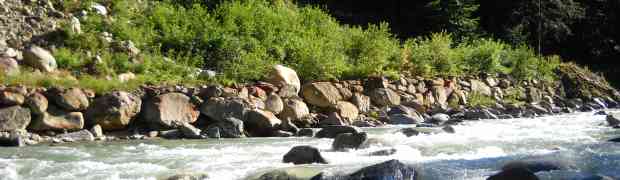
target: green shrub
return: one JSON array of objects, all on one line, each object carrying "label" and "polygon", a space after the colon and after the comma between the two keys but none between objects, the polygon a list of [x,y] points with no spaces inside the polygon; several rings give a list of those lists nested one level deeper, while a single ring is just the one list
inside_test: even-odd
[{"label": "green shrub", "polygon": [[415,74],[426,76],[434,76],[438,75],[442,76],[457,75],[461,72],[462,60],[462,56],[452,48],[453,42],[451,35],[446,33],[435,33],[427,38],[420,38],[409,40],[405,43],[409,52],[410,50],[408,60],[412,67],[411,71]]},{"label": "green shrub", "polygon": [[493,98],[489,96],[484,95],[477,92],[473,92],[469,94],[468,99],[469,106],[474,107],[482,107],[480,106],[488,107],[493,106],[496,102],[497,101]]},{"label": "green shrub", "polygon": [[506,72],[507,70],[501,65],[501,61],[504,55],[507,45],[498,41],[490,39],[479,39],[474,41],[463,46],[458,46],[465,51],[465,56],[464,58],[467,64],[466,66],[465,66],[468,72],[473,73],[485,72],[489,73]]}]

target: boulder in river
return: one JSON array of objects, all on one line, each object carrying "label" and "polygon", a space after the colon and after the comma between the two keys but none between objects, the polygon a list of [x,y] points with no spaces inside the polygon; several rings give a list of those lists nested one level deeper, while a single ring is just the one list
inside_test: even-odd
[{"label": "boulder in river", "polygon": [[424,118],[415,113],[415,115],[403,114],[394,114],[389,116],[389,124],[416,124],[424,121]]},{"label": "boulder in river", "polygon": [[620,137],[615,137],[617,138],[610,139],[609,142],[615,142],[619,143],[620,141]]},{"label": "boulder in river", "polygon": [[606,120],[608,124],[608,125],[613,127],[614,126],[620,125],[620,113],[611,113],[607,115]]},{"label": "boulder in river", "polygon": [[247,112],[244,120],[244,128],[249,135],[256,137],[266,137],[271,136],[276,129],[282,122],[281,120],[277,118],[274,114],[268,111],[264,111],[256,109],[255,110],[251,110]]},{"label": "boulder in river", "polygon": [[290,98],[284,100],[283,108],[282,112],[277,115],[282,119],[290,119],[294,124],[299,125],[307,125],[311,123],[312,122],[306,122],[305,123],[304,118],[310,115],[309,109],[307,106],[303,101],[296,98]]},{"label": "boulder in river", "polygon": [[242,120],[232,117],[228,117],[224,119],[219,121],[211,125],[210,125],[208,129],[210,129],[214,127],[218,128],[218,131],[222,138],[240,138],[245,137],[244,132],[244,123]]},{"label": "boulder in river", "polygon": [[222,120],[226,118],[231,117],[238,119],[243,119],[246,112],[250,109],[250,105],[241,98],[226,98],[218,97],[216,98],[211,98],[202,104],[200,108],[200,112],[210,118],[216,120]]},{"label": "boulder in river", "polygon": [[288,152],[284,155],[283,160],[284,163],[303,164],[307,164],[318,163],[327,164],[327,162],[321,155],[318,149],[314,147],[308,146],[295,146]]},{"label": "boulder in river", "polygon": [[303,178],[300,178],[294,175],[282,170],[276,170],[268,172],[267,172],[263,174],[255,180],[300,180]]},{"label": "boulder in river", "polygon": [[24,146],[25,144],[24,140],[25,138],[21,132],[19,131],[13,131],[9,132],[0,132],[0,147],[17,147]]},{"label": "boulder in river", "polygon": [[342,133],[337,135],[334,140],[332,144],[332,148],[337,151],[340,151],[348,149],[357,149],[361,147],[368,138],[366,133],[365,132],[362,132],[358,133]]},{"label": "boulder in river", "polygon": [[315,135],[315,131],[313,129],[307,128],[301,128],[303,129],[299,129],[299,130],[296,135],[296,136],[303,137],[313,137]]},{"label": "boulder in river", "polygon": [[97,98],[96,98],[86,111],[85,115],[89,125],[98,124],[105,130],[120,130],[126,128],[126,126],[130,124],[131,120],[140,112],[142,102],[140,98],[130,93],[120,91],[116,91]]},{"label": "boulder in river", "polygon": [[31,114],[29,109],[28,108],[24,108],[20,106],[10,106],[12,107],[8,107],[0,109],[0,131],[7,131],[22,130],[26,128],[29,124],[31,121]]},{"label": "boulder in river", "polygon": [[179,93],[168,93],[159,95],[150,99],[143,104],[142,110],[144,120],[153,128],[159,129],[164,128],[174,128],[178,127],[184,123],[191,123],[195,122],[198,118],[199,113],[196,109],[194,105],[186,95]]},{"label": "boulder in river", "polygon": [[389,156],[394,154],[398,151],[396,149],[392,148],[388,149],[385,149],[372,152],[367,155],[371,156]]},{"label": "boulder in river", "polygon": [[178,174],[167,178],[166,180],[200,180],[207,179],[209,176],[207,174],[203,173],[192,173],[190,174]]},{"label": "boulder in river", "polygon": [[193,139],[200,139],[202,138],[201,134],[201,130],[188,123],[183,123],[179,128],[179,129],[183,135],[183,137]]},{"label": "boulder in river", "polygon": [[418,180],[418,173],[413,166],[407,165],[397,160],[390,160],[388,161],[363,168],[349,175],[348,180],[409,180]]},{"label": "boulder in river", "polygon": [[338,134],[347,133],[358,133],[362,131],[358,128],[353,126],[344,126],[336,125],[334,126],[329,126],[323,127],[320,131],[316,133],[315,137],[320,138],[335,138]]},{"label": "boulder in river", "polygon": [[486,180],[537,180],[539,179],[534,173],[529,170],[525,168],[514,168],[512,169],[503,170],[497,174],[491,176]]}]

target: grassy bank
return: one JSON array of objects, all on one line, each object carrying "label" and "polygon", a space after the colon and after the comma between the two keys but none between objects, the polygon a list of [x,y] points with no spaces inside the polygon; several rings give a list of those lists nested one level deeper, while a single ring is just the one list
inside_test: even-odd
[{"label": "grassy bank", "polygon": [[[436,33],[429,37],[414,38],[402,42],[389,33],[389,24],[370,25],[365,28],[342,25],[318,7],[301,7],[286,0],[257,0],[227,1],[214,6],[186,1],[136,1],[116,0],[101,2],[109,11],[107,16],[98,15],[91,7],[93,1],[73,1],[63,2],[63,12],[77,15],[83,9],[89,10],[86,16],[79,16],[82,32],[78,34],[72,30],[69,21],[63,24],[63,34],[55,40],[57,47],[53,52],[61,70],[78,78],[74,80],[58,79],[51,83],[48,76],[34,77],[38,75],[26,71],[16,77],[4,77],[5,82],[33,84],[56,84],[74,86],[94,87],[99,91],[134,87],[130,84],[179,84],[213,82],[228,84],[238,82],[245,82],[263,79],[270,67],[275,64],[283,64],[296,70],[304,81],[355,78],[361,78],[373,75],[385,75],[395,77],[399,73],[424,76],[448,76],[475,75],[481,73],[506,73],[520,79],[543,78],[550,81],[555,78],[554,70],[561,63],[558,57],[539,57],[527,46],[512,47],[504,43],[490,39],[479,39],[456,44],[448,33]],[[125,72],[136,73],[138,78],[128,85],[115,83],[114,77]],[[217,77],[200,76],[200,70],[213,70],[217,72]],[[128,52],[127,47],[130,41],[140,52]],[[111,33],[111,40],[105,38],[104,33]]]}]

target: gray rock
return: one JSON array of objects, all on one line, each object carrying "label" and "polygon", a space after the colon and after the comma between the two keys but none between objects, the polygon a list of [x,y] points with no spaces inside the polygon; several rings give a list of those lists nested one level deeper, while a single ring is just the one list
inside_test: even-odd
[{"label": "gray rock", "polygon": [[376,105],[381,107],[388,106],[400,105],[401,98],[397,93],[390,89],[382,88],[377,88],[370,92],[370,94],[371,102]]},{"label": "gray rock", "polygon": [[101,126],[97,124],[98,125],[93,126],[90,130],[90,131],[94,136],[95,137],[102,137],[104,136],[103,131]]},{"label": "gray rock", "polygon": [[75,141],[94,141],[95,139],[94,135],[89,131],[87,130],[82,130],[78,131],[69,133],[60,134],[56,136],[55,137],[64,141],[74,142]]},{"label": "gray rock", "polygon": [[334,108],[336,109],[336,111],[341,118],[349,124],[357,118],[359,114],[359,111],[356,106],[348,102],[344,101],[339,101]]},{"label": "gray rock", "polygon": [[0,72],[4,73],[4,75],[16,75],[20,73],[20,71],[18,63],[15,59],[11,58],[3,57],[0,56]]},{"label": "gray rock", "polygon": [[482,95],[488,96],[492,96],[492,92],[490,87],[484,83],[478,80],[472,79],[470,81],[471,87],[471,91],[474,92],[478,93]]},{"label": "gray rock", "polygon": [[414,115],[402,114],[394,114],[389,116],[389,124],[416,124],[424,121],[424,118],[419,115],[416,114],[414,117]]},{"label": "gray rock", "polygon": [[220,128],[216,126],[209,126],[207,129],[207,137],[211,138],[215,138],[217,139],[221,138]]},{"label": "gray rock", "polygon": [[387,149],[376,151],[369,153],[369,156],[389,156],[394,154],[398,151],[396,149],[392,148],[391,149]]},{"label": "gray rock", "polygon": [[301,82],[297,74],[293,69],[280,65],[274,65],[271,72],[269,75],[268,82],[277,86],[287,86],[294,87],[297,94],[301,89]]},{"label": "gray rock", "polygon": [[31,120],[31,113],[29,109],[18,106],[10,106],[12,107],[8,107],[0,109],[0,131],[7,131],[24,130],[30,124]]},{"label": "gray rock", "polygon": [[417,114],[416,110],[412,108],[402,105],[398,105],[396,106],[392,106],[387,113],[388,116],[399,114],[412,115],[413,115]]},{"label": "gray rock", "polygon": [[343,98],[337,88],[329,82],[316,82],[314,83],[309,83],[304,85],[302,89],[302,94],[306,102],[312,105],[320,107],[328,107],[336,105],[338,101],[342,100]]},{"label": "gray rock", "polygon": [[437,113],[437,114],[432,115],[429,122],[435,124],[441,125],[450,120],[450,116],[446,114],[441,113]]},{"label": "gray rock", "polygon": [[316,163],[327,164],[327,162],[321,155],[318,149],[310,146],[295,146],[288,152],[283,156],[283,162],[285,163],[302,164],[309,164]]},{"label": "gray rock", "polygon": [[617,138],[610,139],[609,142],[620,142],[620,137],[615,137]]},{"label": "gray rock", "polygon": [[352,97],[351,102],[357,107],[359,111],[364,113],[370,111],[370,97],[364,95],[359,93],[354,93]]},{"label": "gray rock", "polygon": [[167,178],[166,180],[203,180],[208,178],[210,177],[206,174],[205,174],[197,173],[199,174],[193,173],[191,174],[178,174]]},{"label": "gray rock", "polygon": [[47,95],[50,100],[59,107],[68,111],[81,111],[86,110],[89,106],[89,101],[86,95],[81,89],[77,88],[62,89],[60,88],[52,88],[46,92]]},{"label": "gray rock", "polygon": [[367,135],[364,131],[360,133],[342,133],[337,135],[334,140],[332,144],[332,148],[337,151],[340,151],[348,149],[356,149],[360,148],[363,143],[368,139]]},{"label": "gray rock", "polygon": [[188,123],[183,123],[179,128],[179,129],[183,135],[183,137],[193,139],[200,139],[202,138],[201,134],[201,130]]},{"label": "gray rock", "polygon": [[130,124],[132,119],[140,112],[142,102],[140,98],[130,93],[120,91],[116,91],[94,99],[92,104],[88,108],[85,114],[88,124],[97,124],[101,125],[102,129],[109,130],[118,130],[125,129]]},{"label": "gray rock", "polygon": [[0,147],[18,147],[25,146],[25,138],[23,134],[19,131],[13,131],[9,132],[0,132]]},{"label": "gray rock", "polygon": [[315,133],[316,132],[312,129],[308,128],[304,128],[300,129],[297,133],[297,136],[302,137],[314,137]]},{"label": "gray rock", "polygon": [[279,95],[274,94],[272,94],[268,96],[265,102],[265,109],[271,112],[276,115],[281,113],[282,112],[284,108],[284,104],[282,100]]},{"label": "gray rock", "polygon": [[243,119],[246,112],[250,110],[250,105],[240,98],[226,98],[218,97],[216,98],[211,98],[205,102],[201,105],[200,112],[210,118],[216,120],[224,120],[225,118],[232,117],[238,119]]},{"label": "gray rock", "polygon": [[486,180],[538,180],[539,178],[532,172],[527,169],[523,168],[516,168],[512,169],[504,170],[496,174],[491,176]]},{"label": "gray rock", "polygon": [[318,132],[316,133],[315,137],[320,138],[335,138],[338,134],[347,133],[358,133],[362,131],[359,128],[351,126],[327,126],[323,128]]},{"label": "gray rock", "polygon": [[502,166],[502,170],[506,170],[518,168],[523,168],[528,170],[534,173],[544,171],[561,170],[565,170],[570,168],[572,166],[565,162],[556,160],[518,160],[514,161],[511,161]]},{"label": "gray rock", "polygon": [[415,180],[419,178],[417,172],[414,167],[405,164],[397,160],[390,160],[385,162],[363,168],[351,174],[346,180],[382,180],[387,179],[410,180]]},{"label": "gray rock", "polygon": [[255,180],[300,180],[303,179],[296,176],[285,171],[279,170],[275,170],[273,171],[267,172],[263,174],[257,179]]},{"label": "gray rock", "polygon": [[43,95],[39,93],[34,93],[27,97],[24,103],[30,109],[34,115],[41,115],[46,112],[49,105],[49,103],[46,97]]},{"label": "gray rock", "polygon": [[449,125],[446,126],[445,125],[442,129],[444,132],[452,134],[456,133],[455,129],[453,129],[455,128]]},{"label": "gray rock", "polygon": [[53,105],[50,105],[45,113],[38,115],[34,116],[31,123],[28,128],[28,129],[36,131],[45,131],[49,130],[53,131],[70,130],[79,130],[83,128],[85,124],[83,114],[80,112],[67,112]]},{"label": "gray rock", "polygon": [[32,46],[28,48],[23,52],[24,59],[24,63],[35,68],[44,72],[51,72],[56,70],[57,66],[55,58],[54,58],[50,52],[38,46]]},{"label": "gray rock", "polygon": [[274,131],[275,131],[277,126],[282,123],[281,120],[276,117],[273,113],[256,109],[255,110],[251,110],[247,112],[244,121],[244,127],[246,131],[250,136],[257,137],[266,137],[271,136]]},{"label": "gray rock", "polygon": [[620,125],[620,113],[610,113],[610,114],[606,116],[606,120],[608,124],[608,125],[613,127],[614,126]]},{"label": "gray rock", "polygon": [[310,114],[309,110],[306,104],[302,101],[298,99],[294,98],[292,98],[284,100],[284,105],[283,110],[278,116],[282,119],[290,119],[294,124],[298,125],[302,125],[306,126],[312,123],[313,122],[306,122],[307,118]]},{"label": "gray rock", "polygon": [[336,112],[332,112],[328,114],[327,118],[320,121],[319,124],[320,127],[330,126],[337,125],[343,126],[345,125],[349,125],[348,121],[345,120],[341,118],[339,114]]},{"label": "gray rock", "polygon": [[404,128],[399,131],[408,137],[415,136],[423,134],[429,135],[430,134],[438,134],[444,132],[442,129],[430,128],[417,127],[413,128]]},{"label": "gray rock", "polygon": [[159,95],[150,99],[144,103],[142,108],[144,120],[148,123],[150,127],[155,129],[168,128],[174,128],[178,127],[184,123],[191,123],[195,122],[198,118],[199,113],[196,109],[194,105],[186,95],[179,93],[168,93],[166,94]]},{"label": "gray rock", "polygon": [[180,139],[182,136],[183,135],[181,131],[177,129],[171,129],[173,130],[159,131],[159,137],[161,137],[167,139]]},{"label": "gray rock", "polygon": [[221,137],[228,138],[240,138],[245,137],[244,132],[244,123],[243,121],[233,117],[228,117],[223,120],[219,121],[216,123],[210,126],[211,127],[218,127]]}]

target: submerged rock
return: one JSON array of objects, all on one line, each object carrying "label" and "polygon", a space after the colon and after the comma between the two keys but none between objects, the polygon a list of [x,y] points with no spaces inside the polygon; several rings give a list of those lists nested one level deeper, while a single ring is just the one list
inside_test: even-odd
[{"label": "submerged rock", "polygon": [[362,131],[358,128],[353,126],[344,126],[336,125],[334,126],[327,126],[323,128],[318,132],[317,132],[315,137],[320,138],[335,138],[338,134],[347,133],[358,133]]},{"label": "submerged rock", "polygon": [[389,156],[394,154],[398,151],[396,149],[392,148],[388,149],[387,149],[376,151],[369,153],[369,156]]},{"label": "submerged rock", "polygon": [[607,115],[606,120],[608,124],[608,125],[613,127],[614,126],[620,125],[620,113],[611,113]]},{"label": "submerged rock", "polygon": [[390,160],[385,162],[363,168],[351,174],[347,179],[348,180],[408,180],[418,180],[418,174],[414,167],[405,164],[397,160]]},{"label": "submerged rock", "polygon": [[61,134],[60,134],[55,137],[58,138],[62,140],[67,142],[80,141],[94,141],[95,139],[94,135],[89,131],[87,130],[82,130],[74,132]]},{"label": "submerged rock", "polygon": [[516,161],[512,161],[505,164],[502,168],[502,170],[507,170],[511,169],[520,168],[526,169],[534,173],[542,171],[561,170],[568,169],[569,165],[564,162],[559,161],[555,160],[518,160]]},{"label": "submerged rock", "polygon": [[275,170],[273,171],[272,171],[265,173],[256,179],[257,180],[300,180],[303,179],[296,176],[285,171],[279,170]]},{"label": "submerged rock", "polygon": [[346,133],[338,134],[335,138],[332,144],[332,148],[337,151],[340,151],[348,149],[357,149],[361,147],[368,138],[366,133],[365,132],[362,132],[358,133]]},{"label": "submerged rock", "polygon": [[514,168],[512,169],[504,170],[500,172],[497,174],[491,176],[486,180],[538,180],[539,178],[532,172],[525,168]]},{"label": "submerged rock", "polygon": [[200,174],[178,174],[167,178],[166,180],[203,180],[208,178],[210,177],[206,174],[202,174],[198,173]]},{"label": "submerged rock", "polygon": [[307,164],[318,163],[327,164],[327,162],[321,155],[318,149],[314,147],[308,146],[295,146],[288,152],[284,155],[283,160],[284,163],[303,164]]}]

